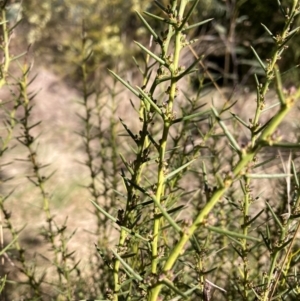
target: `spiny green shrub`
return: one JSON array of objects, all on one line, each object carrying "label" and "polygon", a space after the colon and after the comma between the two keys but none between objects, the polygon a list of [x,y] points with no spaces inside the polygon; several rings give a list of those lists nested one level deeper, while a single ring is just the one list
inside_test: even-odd
[{"label": "spiny green shrub", "polygon": [[[82,140],[86,159],[83,163],[90,173],[88,183],[84,183],[89,192],[95,218],[95,245],[90,246],[89,265],[81,266],[74,252],[67,247],[69,239],[66,222],[60,226],[53,215],[47,185],[52,174],[46,174],[39,152],[36,131],[40,123],[32,123],[31,116],[35,94],[30,91],[28,55],[24,57],[18,75],[12,76],[9,65],[14,61],[10,53],[9,43],[14,25],[6,21],[6,6],[1,6],[2,46],[4,57],[1,66],[1,87],[9,87],[10,95],[7,102],[1,104],[5,124],[1,134],[1,155],[11,151],[13,137],[23,146],[27,154],[25,161],[29,166],[27,177],[39,192],[45,222],[40,232],[50,248],[49,262],[53,272],[39,271],[37,263],[31,260],[19,239],[20,230],[14,226],[14,217],[5,207],[14,192],[2,193],[0,203],[4,233],[9,242],[1,247],[0,254],[12,259],[23,279],[13,286],[15,280],[5,270],[1,280],[0,289],[10,298],[10,289],[22,284],[19,294],[26,300],[71,300],[78,299],[115,300],[241,300],[297,300],[299,296],[299,249],[297,242],[299,227],[299,165],[296,152],[299,148],[299,137],[288,133],[281,125],[288,114],[291,120],[300,94],[300,88],[284,89],[278,62],[285,53],[287,44],[297,31],[293,26],[300,9],[300,1],[294,1],[287,7],[278,2],[278,7],[285,22],[279,33],[272,33],[264,23],[264,28],[274,43],[274,49],[263,58],[252,46],[253,56],[261,70],[259,77],[255,75],[256,97],[254,104],[242,94],[227,95],[217,84],[208,70],[202,55],[193,50],[194,40],[189,38],[189,31],[209,23],[211,19],[194,21],[198,1],[172,0],[168,3],[154,2],[158,10],[136,14],[151,36],[149,46],[134,42],[142,55],[133,60],[143,79],[136,85],[110,70],[114,84],[91,82],[89,76],[94,70],[91,61],[93,48],[88,38],[85,22],[81,27],[80,47],[75,51],[80,72],[81,110],[78,115],[82,128],[77,131]],[[130,118],[121,116],[118,122],[114,117],[118,107],[118,95],[124,103],[128,97],[126,110],[132,110]],[[188,78],[198,71],[201,79],[195,92],[189,84]],[[220,95],[216,98],[203,83],[204,76],[209,79]],[[183,58],[186,52],[191,52],[196,59],[188,64]],[[295,123],[287,127],[293,132],[300,127],[296,118]],[[120,84],[130,92],[132,96],[119,91]],[[3,177],[1,191],[10,179]],[[0,164],[4,176],[6,167],[5,162]],[[122,132],[118,132],[118,123],[123,127]]]},{"label": "spiny green shrub", "polygon": [[[277,63],[285,51],[287,42],[297,29],[292,29],[293,20],[299,13],[299,1],[294,1],[290,8],[284,8],[279,2],[279,8],[286,22],[279,34],[275,35],[264,25],[265,29],[275,43],[274,50],[264,62],[252,46],[253,54],[264,74],[264,78],[255,77],[257,93],[256,108],[247,114],[248,122],[233,112],[235,102],[227,100],[218,108],[212,104],[208,110],[187,92],[181,92],[180,81],[195,71],[195,67],[201,62],[201,56],[188,66],[180,65],[180,56],[184,47],[190,47],[193,41],[189,41],[186,35],[189,29],[205,24],[209,19],[192,25],[188,21],[199,1],[179,1],[173,0],[166,7],[155,1],[162,11],[163,17],[145,12],[145,16],[157,22],[165,23],[166,29],[160,36],[142,15],[138,14],[157,46],[146,47],[136,42],[147,57],[143,69],[138,65],[144,78],[140,85],[134,87],[111,70],[111,74],[140,100],[138,115],[142,125],[136,133],[122,121],[132,145],[135,159],[129,161],[121,155],[124,166],[122,176],[126,191],[124,198],[126,205],[119,209],[117,217],[112,216],[96,203],[98,209],[120,227],[120,237],[116,248],[111,248],[114,255],[111,265],[114,283],[107,297],[112,300],[145,299],[153,301],[165,299],[176,300],[182,298],[212,300],[212,290],[216,287],[226,300],[254,300],[270,300],[274,298],[295,298],[298,294],[296,264],[299,255],[294,245],[299,226],[297,219],[299,208],[299,186],[297,168],[290,156],[283,173],[264,173],[262,168],[270,159],[260,162],[263,148],[299,148],[298,141],[281,143],[281,138],[277,133],[280,124],[292,108],[300,94],[299,88],[289,94],[283,90],[279,69]],[[266,196],[252,188],[255,178],[281,178],[286,178],[287,186],[285,207],[275,213],[277,205],[283,202],[282,196],[275,201],[276,195]],[[277,93],[278,103],[267,103],[267,92],[273,82]],[[239,127],[247,132],[248,142],[242,145],[236,140],[240,138],[236,131]],[[198,144],[186,139],[186,134],[193,127],[199,136]],[[182,180],[192,174],[199,179],[200,187],[196,181],[190,187]],[[266,120],[262,114],[276,106],[278,111],[272,111]],[[291,191],[290,181],[293,176],[295,180],[294,192]],[[253,205],[259,200],[264,203],[259,210]],[[181,113],[177,112],[177,105],[181,105]],[[190,106],[183,105],[185,100]]]}]

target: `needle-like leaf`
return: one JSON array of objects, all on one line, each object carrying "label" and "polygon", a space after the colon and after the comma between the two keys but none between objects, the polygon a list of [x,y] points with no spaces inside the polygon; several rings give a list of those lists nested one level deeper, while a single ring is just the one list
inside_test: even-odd
[{"label": "needle-like leaf", "polygon": [[133,42],[137,45],[144,51],[148,54],[159,63],[162,65],[166,65],[166,62],[155,54],[141,44],[135,41]]}]

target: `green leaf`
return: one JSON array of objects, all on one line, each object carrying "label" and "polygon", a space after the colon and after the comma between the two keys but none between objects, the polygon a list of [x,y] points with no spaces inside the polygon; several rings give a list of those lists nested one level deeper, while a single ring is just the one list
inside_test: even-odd
[{"label": "green leaf", "polygon": [[272,246],[271,248],[270,239],[269,241],[268,237],[266,237],[260,230],[260,233],[266,246],[269,251],[272,251]]},{"label": "green leaf", "polygon": [[261,24],[267,32],[272,38],[275,42],[276,40],[276,39],[272,33],[267,27],[267,26],[262,23]]},{"label": "green leaf", "polygon": [[300,28],[300,26],[298,26],[298,27],[294,29],[288,33],[287,37],[290,37],[292,34],[294,37],[295,32],[296,34]]},{"label": "green leaf", "polygon": [[230,112],[231,115],[243,125],[247,128],[249,128],[249,125],[244,121],[237,115],[234,113]]},{"label": "green leaf", "polygon": [[132,185],[132,186],[140,191],[146,195],[151,197],[147,191],[142,187],[138,185],[128,178],[124,176],[123,175],[124,180]]},{"label": "green leaf", "polygon": [[266,68],[264,64],[255,50],[251,45],[250,47],[252,50],[254,54],[260,65],[263,69],[266,73]]},{"label": "green leaf", "polygon": [[4,290],[5,284],[6,286],[7,275],[5,275],[1,277],[0,280],[0,293]]},{"label": "green leaf", "polygon": [[286,18],[286,13],[280,1],[281,0],[277,0],[277,3],[281,12],[284,18],[285,16]]},{"label": "green leaf", "polygon": [[284,142],[281,142],[277,143],[273,143],[272,146],[273,147],[287,148],[298,149],[300,148],[300,143],[292,143]]},{"label": "green leaf", "polygon": [[157,150],[158,152],[160,148],[159,144],[154,140],[154,139],[150,133],[149,132],[148,137],[152,144]]},{"label": "green leaf", "polygon": [[154,194],[148,194],[151,198],[155,204],[159,209],[162,214],[167,220],[170,224],[178,233],[182,233],[182,231],[181,229],[168,213],[157,200]]},{"label": "green leaf", "polygon": [[185,299],[186,299],[189,297],[187,296],[183,293],[178,288],[174,286],[173,282],[172,282],[166,278],[162,279],[161,282],[165,284],[167,286],[177,294],[184,298]]},{"label": "green leaf", "polygon": [[114,255],[122,264],[124,268],[125,269],[136,279],[139,281],[142,281],[143,279],[142,277],[129,266],[117,252],[112,249],[111,250]]},{"label": "green leaf", "polygon": [[125,125],[123,121],[120,117],[119,119],[122,124],[124,128],[128,134],[133,140],[138,146],[138,144],[137,137],[135,136],[127,126],[126,123]]},{"label": "green leaf", "polygon": [[182,22],[182,23],[178,29],[180,31],[182,31],[183,28],[191,16],[197,5],[199,1],[200,0],[195,0],[193,4],[187,13]]},{"label": "green leaf", "polygon": [[272,161],[277,159],[277,157],[275,156],[273,157],[272,157],[264,161],[254,165],[253,168],[254,169],[262,166]]},{"label": "green leaf", "polygon": [[278,67],[276,66],[274,69],[275,73],[275,77],[276,91],[281,104],[281,105],[285,105],[286,104],[286,100],[283,92],[283,88],[282,84],[281,77]]},{"label": "green leaf", "polygon": [[236,151],[237,152],[240,154],[241,152],[240,148],[238,144],[227,128],[226,126],[220,118],[218,113],[216,109],[212,106],[212,111],[214,114],[219,124],[223,130],[225,135],[226,135],[231,144]]},{"label": "green leaf", "polygon": [[296,169],[294,162],[295,161],[290,162],[292,163],[292,166],[294,177],[296,184],[296,185],[299,190],[299,181]]},{"label": "green leaf", "polygon": [[[93,205],[103,214],[112,221],[117,224],[118,224],[118,220],[114,217],[111,215],[97,204],[97,203],[92,200],[90,200]],[[150,241],[139,234],[137,233],[136,233],[130,229],[127,228],[123,226],[120,226],[121,229],[125,231],[131,235],[141,239],[142,240],[146,242]]]},{"label": "green leaf", "polygon": [[144,73],[139,64],[135,58],[134,55],[132,58],[136,66],[142,75],[144,74],[142,73]]},{"label": "green leaf", "polygon": [[292,174],[246,174],[245,176],[249,178],[256,179],[266,179],[281,178],[285,178],[293,176]]},{"label": "green leaf", "polygon": [[189,115],[187,115],[183,117],[176,119],[173,121],[173,124],[184,121],[187,121],[203,115],[207,115],[212,112],[211,111],[210,109],[205,111],[204,111]]},{"label": "green leaf", "polygon": [[270,211],[276,223],[277,223],[281,230],[285,229],[284,228],[277,216],[268,202],[266,202],[266,204]]},{"label": "green leaf", "polygon": [[142,101],[143,99],[145,100],[153,107],[158,114],[162,116],[162,111],[160,109],[154,102],[140,87],[136,87],[142,96]]},{"label": "green leaf", "polygon": [[108,218],[115,223],[117,223],[117,219],[111,215],[97,204],[97,203],[92,200],[90,200],[93,205],[103,214]]},{"label": "green leaf", "polygon": [[223,229],[211,226],[208,226],[207,228],[212,231],[220,234],[232,237],[240,238],[248,240],[256,241],[258,242],[261,241],[257,238],[245,235],[235,232],[230,231]]},{"label": "green leaf", "polygon": [[213,20],[215,18],[212,18],[205,20],[191,25],[186,27],[181,30],[184,31],[194,28],[195,27],[203,26],[202,25],[207,23]]},{"label": "green leaf", "polygon": [[163,12],[168,13],[168,11],[159,1],[155,0],[154,2]]},{"label": "green leaf", "polygon": [[156,55],[148,49],[141,44],[135,41],[133,42],[137,45],[144,51],[148,54],[154,59],[158,62],[163,65],[166,65],[166,62],[162,59]]},{"label": "green leaf", "polygon": [[280,105],[280,102],[276,102],[278,103],[275,103],[262,110],[261,113],[263,113],[269,111],[271,109]]},{"label": "green leaf", "polygon": [[134,175],[134,171],[133,170],[125,159],[123,155],[120,153],[119,154],[121,159],[126,168],[132,176]]},{"label": "green leaf", "polygon": [[120,82],[134,94],[137,96],[139,96],[139,94],[130,84],[125,81],[115,73],[112,70],[108,69],[108,70],[114,78],[118,80]]},{"label": "green leaf", "polygon": [[[199,286],[197,285],[195,286],[194,286],[190,289],[183,293],[186,297],[187,296],[194,292],[195,290],[199,290]],[[178,297],[172,298],[172,301],[177,301],[181,299],[182,297],[180,296],[176,296]]]},{"label": "green leaf", "polygon": [[144,14],[154,19],[162,22],[166,22],[167,20],[159,16],[153,14],[146,11],[144,11]]},{"label": "green leaf", "polygon": [[197,237],[193,234],[191,240],[192,245],[196,252],[200,253],[202,249],[202,248],[199,242],[198,241]]},{"label": "green leaf", "polygon": [[27,54],[29,52],[25,51],[27,52],[24,52],[18,55],[14,56],[13,55],[10,59],[11,62],[15,60],[17,60]]},{"label": "green leaf", "polygon": [[264,211],[264,209],[263,209],[258,213],[243,226],[246,227],[252,224]]},{"label": "green leaf", "polygon": [[232,247],[239,256],[241,258],[243,258],[243,256],[241,252],[240,252],[238,248],[236,248],[232,243]]},{"label": "green leaf", "polygon": [[221,113],[223,113],[229,110],[236,104],[238,100],[235,101],[224,108],[222,109]]},{"label": "green leaf", "polygon": [[18,238],[18,236],[15,236],[13,240],[7,245],[2,249],[0,251],[0,256],[1,256],[15,243]]},{"label": "green leaf", "polygon": [[140,19],[148,30],[153,37],[154,37],[155,41],[158,41],[158,36],[149,24],[137,10],[136,12],[137,14]]},{"label": "green leaf", "polygon": [[183,165],[177,169],[173,171],[167,175],[165,177],[165,182],[167,181],[181,171],[187,167],[196,160],[194,159],[189,162]]},{"label": "green leaf", "polygon": [[[167,213],[170,214],[178,211],[182,211],[180,210],[185,207],[185,205],[181,205],[179,206],[178,206],[174,208],[168,210]],[[161,213],[160,217],[164,216],[162,214]],[[153,203],[152,199],[151,202],[152,203]]]},{"label": "green leaf", "polygon": [[292,242],[294,238],[292,236],[291,238],[277,248],[277,250],[283,250],[289,243],[290,245],[291,240]]},{"label": "green leaf", "polygon": [[204,56],[202,55],[198,57],[197,60],[196,60],[185,70],[174,78],[176,78],[176,80],[179,80],[186,75],[196,71],[198,70],[194,69],[193,69],[196,64],[203,59]]}]

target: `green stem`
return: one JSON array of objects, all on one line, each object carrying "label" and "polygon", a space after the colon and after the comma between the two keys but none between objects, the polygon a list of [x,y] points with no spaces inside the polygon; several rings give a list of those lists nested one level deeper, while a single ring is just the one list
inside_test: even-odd
[{"label": "green stem", "polygon": [[6,78],[8,71],[10,63],[10,54],[9,47],[10,43],[9,34],[9,30],[7,26],[6,10],[4,7],[1,11],[1,20],[3,35],[3,40],[2,44],[3,46],[1,47],[4,53],[4,62],[1,67],[1,74],[0,83],[0,87],[1,89],[6,82]]},{"label": "green stem", "polygon": [[[216,189],[213,193],[211,197],[204,207],[198,215],[190,228],[183,233],[178,243],[173,249],[170,254],[163,268],[164,273],[168,272],[173,266],[186,244],[194,233],[205,221],[206,216],[207,216],[225,193],[231,186],[234,180],[240,177],[243,170],[252,160],[261,147],[260,142],[264,142],[261,140],[256,143],[254,147],[250,149],[247,153],[241,155],[240,159],[233,171],[233,177],[225,179],[223,186]],[[274,126],[278,124],[289,111],[291,109],[291,105],[288,105],[281,108],[278,113],[274,116],[272,120],[269,124],[264,130],[261,136],[263,137],[267,137],[272,134],[272,129],[273,131],[277,128]],[[149,301],[157,301],[159,293],[162,288],[163,284],[159,282],[152,288]]]},{"label": "green stem", "polygon": [[[249,225],[247,225],[249,218],[249,210],[251,199],[249,188],[250,186],[250,179],[246,177],[245,176],[245,181],[243,190],[245,191],[244,197],[243,208],[243,225],[242,223],[243,234],[245,237],[248,236],[248,231]],[[241,243],[242,247],[243,273],[243,296],[244,300],[248,300],[248,291],[249,275],[248,258],[247,253],[248,255],[248,251],[247,240],[242,238]]]},{"label": "green stem", "polygon": [[[171,84],[168,90],[169,96],[168,103],[166,107],[166,111],[163,117],[164,126],[162,136],[159,147],[159,152],[158,173],[157,180],[156,199],[159,204],[164,195],[165,191],[165,170],[166,166],[165,157],[166,150],[170,127],[171,127],[173,118],[173,109],[174,101],[176,97],[177,89],[177,80],[175,77],[177,73],[179,62],[180,52],[182,48],[182,44],[181,40],[182,36],[181,30],[179,30],[174,26],[173,30],[175,30],[175,45],[173,55],[173,61],[169,66],[171,74]],[[151,272],[155,274],[157,273],[158,257],[158,247],[160,227],[160,217],[155,217],[153,229],[152,254]],[[180,4],[180,8],[178,12],[177,19],[182,20],[187,1],[183,0]],[[155,213],[157,216],[160,212],[159,208],[155,207]],[[176,7],[178,1],[173,1],[173,7]]]}]

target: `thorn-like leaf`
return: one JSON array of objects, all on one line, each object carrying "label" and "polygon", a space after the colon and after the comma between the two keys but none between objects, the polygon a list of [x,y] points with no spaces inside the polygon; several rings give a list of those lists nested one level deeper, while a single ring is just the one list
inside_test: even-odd
[{"label": "thorn-like leaf", "polygon": [[146,11],[144,11],[144,14],[156,20],[163,22],[167,22],[167,21],[166,19],[159,16],[153,14]]},{"label": "thorn-like leaf", "polygon": [[103,214],[109,219],[115,223],[117,223],[117,219],[111,215],[97,204],[97,203],[92,200],[90,200],[93,205]]},{"label": "thorn-like leaf", "polygon": [[272,215],[275,221],[282,231],[284,229],[283,226],[277,216],[272,208],[268,202],[266,202],[266,204]]},{"label": "thorn-like leaf", "polygon": [[140,87],[136,87],[142,96],[142,101],[143,99],[145,100],[153,107],[158,114],[162,116],[162,111],[160,109],[154,102]]},{"label": "thorn-like leaf", "polygon": [[203,25],[213,20],[215,18],[211,18],[194,24],[188,26],[182,29],[184,30],[181,31],[185,31],[191,29],[195,27],[198,27]]},{"label": "thorn-like leaf", "polygon": [[183,31],[182,30],[187,23],[199,1],[200,0],[196,0],[192,1],[194,2],[184,18],[179,28],[179,31]]},{"label": "thorn-like leaf", "polygon": [[256,58],[260,65],[263,69],[266,73],[266,68],[264,64],[255,50],[251,45],[250,47],[252,50]]},{"label": "thorn-like leaf", "polygon": [[286,104],[286,100],[284,95],[283,90],[282,84],[281,77],[278,67],[276,66],[274,69],[275,73],[275,77],[276,89],[277,94],[280,101],[281,105],[285,105]]},{"label": "thorn-like leaf", "polygon": [[134,277],[139,281],[142,281],[143,279],[142,277],[129,266],[117,252],[112,249],[111,250],[114,255],[122,264],[124,268],[125,269]]},{"label": "thorn-like leaf", "polygon": [[258,213],[243,226],[246,227],[247,227],[253,223],[264,211],[264,209],[263,209]]},{"label": "thorn-like leaf", "polygon": [[225,135],[226,135],[231,144],[235,150],[236,151],[239,153],[241,153],[241,152],[240,148],[238,144],[232,135],[229,131],[226,126],[220,118],[218,113],[216,109],[212,106],[211,108],[219,124],[223,130]]},{"label": "thorn-like leaf", "polygon": [[292,174],[246,174],[245,176],[249,178],[256,179],[266,179],[281,178],[285,178],[293,176]]},{"label": "thorn-like leaf", "polygon": [[205,111],[204,111],[189,115],[176,119],[173,122],[173,124],[184,121],[187,121],[203,115],[207,115],[212,112],[211,111],[210,109]]},{"label": "thorn-like leaf", "polygon": [[133,174],[134,176],[134,172],[133,170],[125,159],[123,155],[121,153],[119,154],[122,161],[126,168],[132,176]]},{"label": "thorn-like leaf", "polygon": [[241,234],[241,233],[234,232],[219,228],[211,226],[208,226],[207,228],[212,231],[220,234],[232,237],[240,238],[248,240],[255,241],[259,242],[260,240],[257,238]]},{"label": "thorn-like leaf", "polygon": [[185,205],[182,205],[178,206],[174,208],[168,210],[167,213],[169,214],[174,213],[178,211],[182,211],[180,210],[185,207]]},{"label": "thorn-like leaf", "polygon": [[239,117],[239,116],[232,112],[229,113],[238,121],[247,128],[249,128],[249,125]]},{"label": "thorn-like leaf", "polygon": [[271,251],[272,250],[269,239],[260,231],[260,233],[266,246],[269,251]]},{"label": "thorn-like leaf", "polygon": [[143,70],[141,68],[139,64],[135,58],[134,55],[132,58],[136,66],[140,72],[142,74],[143,74]]},{"label": "thorn-like leaf", "polygon": [[137,10],[136,12],[137,14],[140,19],[148,30],[153,37],[155,41],[158,41],[158,36],[149,24]]},{"label": "thorn-like leaf", "polygon": [[144,51],[148,54],[154,59],[161,64],[164,65],[167,63],[162,59],[156,55],[148,49],[141,44],[135,41],[133,42],[137,45]]},{"label": "thorn-like leaf", "polygon": [[253,169],[260,167],[272,161],[277,159],[277,157],[275,156],[273,157],[272,157],[262,162],[258,163],[253,166]]},{"label": "thorn-like leaf", "polygon": [[300,185],[299,187],[299,181],[295,165],[294,161],[290,162],[292,163],[292,166],[294,177],[296,184],[296,185],[299,190]]},{"label": "thorn-like leaf", "polygon": [[151,198],[155,204],[159,209],[163,216],[167,219],[170,224],[178,233],[182,233],[182,231],[181,229],[173,219],[168,213],[157,200],[154,194],[148,194]]},{"label": "thorn-like leaf", "polygon": [[189,162],[183,165],[177,169],[173,171],[167,175],[165,177],[165,182],[167,181],[181,171],[187,167],[196,160],[194,159]]},{"label": "thorn-like leaf", "polygon": [[286,13],[280,1],[281,0],[277,0],[278,5],[281,12],[284,18],[286,15]]},{"label": "thorn-like leaf", "polygon": [[172,283],[169,279],[165,278],[162,280],[162,284],[163,283],[172,290],[178,295],[180,295],[182,298],[187,299],[188,297],[175,286],[174,287],[173,281]]},{"label": "thorn-like leaf", "polygon": [[138,142],[136,138],[137,138],[131,131],[123,121],[120,117],[119,119],[123,126],[126,131],[133,140],[138,146]]},{"label": "thorn-like leaf", "polygon": [[12,239],[13,240],[8,243],[10,244],[8,244],[3,248],[0,250],[0,256],[2,256],[15,242],[19,237],[17,235]]},{"label": "thorn-like leaf", "polygon": [[167,9],[158,1],[156,0],[154,2],[163,12],[168,13]]},{"label": "thorn-like leaf", "polygon": [[273,40],[276,41],[276,39],[272,33],[267,27],[267,26],[262,23],[261,24],[269,35],[270,35]]},{"label": "thorn-like leaf", "polygon": [[127,88],[133,93],[137,96],[139,96],[139,93],[128,83],[115,73],[111,70],[108,69],[108,70],[112,75],[113,77],[119,81]]}]

